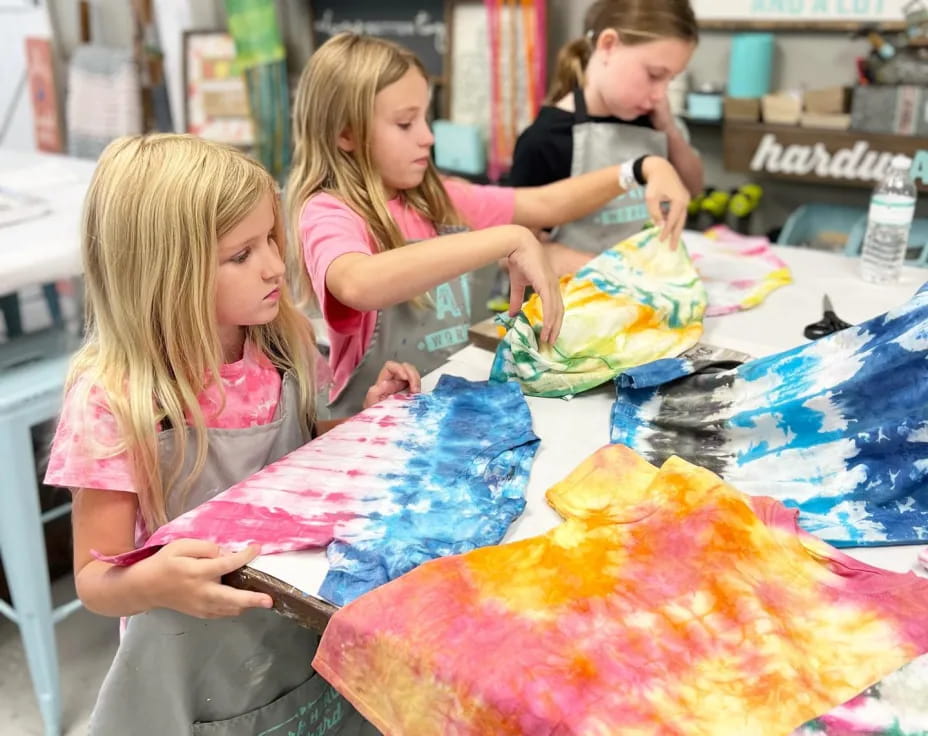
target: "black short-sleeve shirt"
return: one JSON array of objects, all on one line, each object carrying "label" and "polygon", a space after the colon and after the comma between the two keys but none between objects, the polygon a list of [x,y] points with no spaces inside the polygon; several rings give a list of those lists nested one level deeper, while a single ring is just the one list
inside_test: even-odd
[{"label": "black short-sleeve shirt", "polygon": [[[573,149],[573,127],[575,120],[575,113],[551,106],[544,106],[540,110],[536,120],[519,135],[514,151],[509,183],[513,186],[540,186],[569,177],[571,172]],[[588,121],[596,123],[621,123],[654,128],[650,116],[644,115],[629,122],[610,116],[602,117],[590,116]]]}]

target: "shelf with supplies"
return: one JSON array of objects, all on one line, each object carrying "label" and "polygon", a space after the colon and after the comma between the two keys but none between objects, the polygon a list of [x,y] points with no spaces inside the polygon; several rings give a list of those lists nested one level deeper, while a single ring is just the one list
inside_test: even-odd
[{"label": "shelf with supplies", "polygon": [[721,118],[714,118],[694,117],[687,114],[684,114],[679,117],[688,127],[704,127],[719,128],[725,123]]},{"label": "shelf with supplies", "polygon": [[[913,157],[920,151],[928,151],[928,137],[848,130],[841,130],[761,123],[725,121],[722,129],[725,170],[796,181],[871,188],[879,177],[872,172],[882,170],[894,154],[903,154]],[[928,191],[928,185],[919,183],[919,189]]]}]

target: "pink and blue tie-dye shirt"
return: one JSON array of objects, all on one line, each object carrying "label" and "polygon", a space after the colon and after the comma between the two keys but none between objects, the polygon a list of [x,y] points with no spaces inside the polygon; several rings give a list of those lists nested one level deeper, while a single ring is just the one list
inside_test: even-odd
[{"label": "pink and blue tie-dye shirt", "polygon": [[[95,385],[88,385],[89,378],[79,378],[67,392],[51,450],[45,483],[62,487],[137,492],[127,454],[113,449],[119,447],[121,434],[103,391]],[[269,359],[250,344],[246,344],[242,360],[220,366],[220,383],[226,400],[223,407],[220,386],[213,382],[198,398],[207,427],[228,429],[245,428],[269,423],[274,417],[280,396],[282,381],[280,375]]]},{"label": "pink and blue tie-dye shirt", "polygon": [[795,513],[770,498],[745,496],[706,470],[672,457],[659,470],[622,445],[600,449],[546,495],[567,521],[543,536],[430,562],[355,601],[333,615],[312,665],[379,728],[392,735],[455,734],[459,736],[510,735],[673,734],[677,736],[783,736],[928,650],[928,580],[878,570],[857,561],[798,529]]},{"label": "pink and blue tie-dye shirt", "polygon": [[453,554],[498,542],[525,505],[524,492],[537,446],[528,405],[516,384],[486,384],[444,374],[433,392],[413,395],[395,395],[366,410],[158,529],[139,550],[99,559],[126,566],[155,553],[160,546],[182,538],[208,539],[230,550],[257,543],[265,554],[326,546],[330,568],[319,595],[340,605],[436,556]]}]

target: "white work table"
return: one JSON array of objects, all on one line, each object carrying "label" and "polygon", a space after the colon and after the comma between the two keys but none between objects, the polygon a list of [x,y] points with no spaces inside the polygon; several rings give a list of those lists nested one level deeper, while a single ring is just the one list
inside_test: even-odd
[{"label": "white work table", "polygon": [[83,201],[97,162],[65,156],[0,149],[0,187],[40,198],[48,204],[49,211],[43,215],[0,227],[0,295],[19,290],[28,286],[79,276],[82,272],[80,249],[80,223]]},{"label": "white work table", "polygon": [[[827,292],[839,317],[855,324],[878,315],[906,301],[928,277],[928,271],[907,267],[902,282],[887,286],[870,285],[859,279],[857,259],[800,248],[776,247],[776,251],[790,265],[795,283],[775,291],[759,307],[739,313],[706,319],[703,342],[744,351],[756,357],[772,354],[804,342],[803,327],[822,318],[822,296]],[[542,440],[532,467],[526,495],[527,505],[522,515],[512,524],[503,541],[516,541],[544,533],[563,521],[544,500],[545,491],[601,446],[609,443],[611,407],[615,397],[612,383],[569,400],[527,397],[535,432]],[[250,567],[282,580],[304,595],[317,596],[328,566],[323,550],[310,550],[258,557]],[[444,372],[474,380],[487,380],[494,354],[470,345],[453,356],[445,365],[423,379],[423,390],[431,390]],[[843,551],[872,565],[899,572],[917,569],[917,554],[925,546],[911,545],[885,547],[851,548]]]}]

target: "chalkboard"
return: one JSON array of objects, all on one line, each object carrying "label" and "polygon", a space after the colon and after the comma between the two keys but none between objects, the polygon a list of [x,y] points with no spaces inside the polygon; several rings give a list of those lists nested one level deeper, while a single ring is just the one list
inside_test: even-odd
[{"label": "chalkboard", "polygon": [[310,0],[313,36],[316,47],[338,32],[348,31],[388,39],[409,48],[417,55],[433,78],[444,80],[446,40],[445,0]]}]

